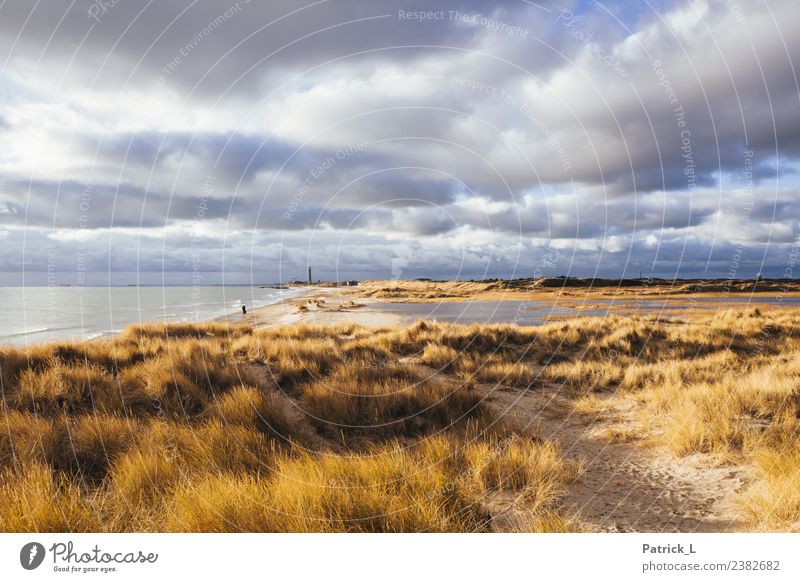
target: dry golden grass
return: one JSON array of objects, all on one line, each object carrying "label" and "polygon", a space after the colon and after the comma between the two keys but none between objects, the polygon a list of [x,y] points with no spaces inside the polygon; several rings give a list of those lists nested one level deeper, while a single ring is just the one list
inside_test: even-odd
[{"label": "dry golden grass", "polygon": [[426,301],[452,298],[503,299],[536,295],[540,297],[551,295],[612,296],[664,296],[698,295],[764,292],[778,293],[799,292],[800,286],[797,282],[785,279],[761,280],[756,286],[753,280],[651,280],[562,277],[552,278],[501,280],[463,281],[374,280],[361,282],[353,291],[362,296],[386,299],[419,300]]},{"label": "dry golden grass", "polygon": [[[562,459],[553,445],[514,433],[491,415],[474,390],[459,377],[527,386],[531,379],[529,367],[514,360],[510,352],[532,339],[511,326],[473,327],[416,325],[406,329],[370,330],[353,325],[288,327],[264,330],[216,324],[132,326],[112,341],[44,345],[25,350],[0,349],[0,378],[3,398],[0,413],[0,531],[491,531],[494,527],[486,498],[495,492],[514,491],[526,503],[527,527],[543,531],[558,530],[570,521],[560,514],[558,499],[576,468]],[[449,380],[430,376],[412,360],[431,344],[430,352],[457,353],[458,360]],[[482,360],[479,352],[493,347],[491,356]]]},{"label": "dry golden grass", "polygon": [[63,436],[53,419],[16,410],[7,410],[0,418],[0,467],[13,467],[36,463],[46,463],[54,458],[56,453],[60,448],[60,442]]},{"label": "dry golden grass", "polygon": [[792,447],[784,450],[778,450],[771,448],[758,449],[754,456],[759,473],[760,480],[747,491],[742,500],[742,506],[746,514],[757,527],[768,530],[778,529],[796,532],[800,530],[800,472],[800,447],[795,443]]},{"label": "dry golden grass", "polygon": [[460,377],[468,381],[475,381],[497,385],[501,384],[521,388],[527,388],[532,387],[535,377],[531,369],[524,363],[516,362],[505,357],[493,355],[481,359],[478,355],[473,356],[461,355],[455,367],[455,373]]},{"label": "dry golden grass", "polygon": [[515,354],[521,346],[528,347],[533,338],[530,333],[511,325],[478,326],[474,325],[468,327],[441,325],[433,327],[421,322],[403,332],[405,341],[413,346],[423,342],[424,347],[417,360],[421,364],[434,368],[438,371],[452,373],[468,382],[477,382],[506,385],[525,388],[532,386],[536,378],[530,367]]},{"label": "dry golden grass", "polygon": [[745,310],[685,321],[640,317],[581,318],[528,329],[509,325],[455,325],[420,322],[410,327],[374,330],[350,324],[323,327],[303,325],[263,330],[221,324],[131,327],[111,341],[43,345],[24,350],[0,349],[0,531],[489,531],[501,526],[492,518],[491,499],[511,495],[525,507],[524,530],[561,531],[576,527],[558,505],[561,494],[580,468],[563,460],[554,446],[504,426],[481,399],[475,385],[503,385],[510,389],[538,389],[543,382],[560,389],[580,414],[604,416],[622,405],[630,421],[608,431],[609,440],[660,446],[677,456],[707,452],[723,463],[753,464],[756,478],[738,500],[753,527],[768,530],[798,529],[800,507],[800,312]]},{"label": "dry golden grass", "polygon": [[94,531],[102,528],[93,511],[91,501],[82,493],[79,487],[63,474],[53,472],[50,468],[40,464],[34,463],[15,470],[5,469],[0,474],[0,531],[7,532],[73,532]]},{"label": "dry golden grass", "polygon": [[561,488],[581,471],[577,465],[563,463],[560,459],[560,452],[557,447],[550,443],[535,443],[530,440],[515,437],[499,442],[490,441],[470,444],[466,449],[465,454],[475,486],[482,491],[510,491],[522,495],[531,503],[535,513],[540,513],[551,505],[561,493]]},{"label": "dry golden grass", "polygon": [[436,343],[429,343],[425,347],[423,352],[419,359],[420,363],[442,370],[449,370],[456,364],[459,356],[459,352],[449,346]]},{"label": "dry golden grass", "polygon": [[379,379],[373,382],[355,383],[334,376],[305,386],[302,395],[303,408],[311,415],[314,423],[322,430],[334,434],[367,433],[383,435],[397,435],[416,436],[448,428],[486,411],[481,408],[480,397],[469,389],[462,387],[457,388],[431,381],[412,382],[401,378]]},{"label": "dry golden grass", "polygon": [[562,362],[547,367],[544,373],[544,377],[560,384],[580,394],[590,393],[607,389],[619,383],[623,375],[623,368],[613,362],[582,359],[583,360]]}]

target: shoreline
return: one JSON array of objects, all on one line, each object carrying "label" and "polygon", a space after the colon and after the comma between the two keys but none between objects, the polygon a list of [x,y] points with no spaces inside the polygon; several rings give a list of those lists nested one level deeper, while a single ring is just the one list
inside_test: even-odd
[{"label": "shoreline", "polygon": [[[610,315],[626,317],[649,316],[690,319],[727,309],[757,308],[766,311],[800,307],[800,292],[792,291],[781,292],[735,293],[703,292],[694,294],[636,293],[609,294],[600,290],[590,291],[576,289],[568,293],[556,293],[548,291],[485,290],[459,296],[431,293],[423,297],[415,293],[416,289],[404,289],[406,282],[399,281],[397,287],[370,285],[351,287],[316,286],[292,288],[296,292],[268,305],[251,308],[245,316],[236,311],[201,319],[193,318],[173,323],[190,323],[219,322],[251,325],[256,329],[266,329],[287,325],[333,325],[349,323],[377,329],[413,324],[417,320],[451,322],[463,324],[512,323],[522,326],[537,325],[583,317],[605,317]],[[121,330],[115,333],[102,333],[92,337],[70,337],[3,343],[2,348],[23,348],[63,341],[90,342],[109,340],[120,335]],[[166,323],[159,318],[145,319],[129,324]]]},{"label": "shoreline", "polygon": [[[73,312],[80,308],[81,314],[91,306],[100,316],[85,320],[82,315],[78,318],[74,313],[53,322],[50,314],[39,308],[40,321],[28,313],[27,304],[19,301],[7,311],[7,318],[13,313],[20,313],[7,333],[0,333],[0,348],[16,348],[20,349],[61,342],[74,342],[81,343],[112,340],[120,335],[128,326],[155,324],[198,324],[226,322],[235,323],[241,320],[240,306],[243,302],[253,311],[274,305],[263,301],[281,302],[303,294],[304,288],[274,289],[277,295],[258,297],[254,291],[246,296],[227,298],[196,299],[197,305],[171,305],[159,297],[159,306],[145,302],[127,305],[124,300],[125,294],[130,294],[132,286],[107,287],[99,286],[95,288],[110,292],[114,299],[99,307],[87,299],[81,298],[70,306]],[[231,286],[249,290],[264,289],[273,289],[272,287],[239,285]],[[195,291],[193,287],[172,285],[164,288],[185,288],[187,293]],[[58,287],[59,291],[76,291],[80,287]],[[113,289],[121,290],[122,296],[112,294]],[[215,287],[222,288],[226,286],[202,286],[203,290]],[[135,313],[135,317],[129,318],[131,310]],[[122,310],[118,319],[116,309]],[[35,307],[30,310],[32,314],[36,314]],[[254,301],[259,307],[252,307]],[[20,326],[25,321],[25,327]]]}]

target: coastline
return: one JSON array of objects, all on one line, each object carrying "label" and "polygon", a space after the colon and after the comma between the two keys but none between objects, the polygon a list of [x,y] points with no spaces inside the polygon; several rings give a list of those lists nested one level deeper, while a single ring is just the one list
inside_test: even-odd
[{"label": "coastline", "polygon": [[[572,288],[568,294],[547,290],[523,291],[519,289],[487,290],[474,283],[425,283],[405,281],[370,282],[356,287],[315,286],[292,288],[292,293],[270,304],[249,308],[246,316],[235,310],[212,316],[175,321],[186,323],[220,322],[252,325],[256,330],[288,325],[332,325],[352,323],[369,328],[378,329],[409,325],[418,320],[460,323],[517,323],[522,326],[539,325],[582,317],[629,316],[648,316],[688,320],[729,309],[756,308],[764,312],[800,306],[800,293],[789,286],[785,292],[766,291],[755,293],[723,293],[709,291],[692,294],[668,294],[668,286],[656,286],[647,292],[636,294],[633,288],[612,296],[603,288],[588,289]],[[113,333],[99,333],[91,337],[42,338],[33,341],[3,343],[4,347],[28,347],[62,341],[90,342],[112,339],[121,333],[122,328]],[[156,312],[148,312],[132,324],[165,323]]]}]

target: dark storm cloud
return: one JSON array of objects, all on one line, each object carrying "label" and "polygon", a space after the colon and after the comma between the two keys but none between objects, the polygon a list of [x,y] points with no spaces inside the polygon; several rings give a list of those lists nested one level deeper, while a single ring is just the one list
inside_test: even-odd
[{"label": "dark storm cloud", "polygon": [[[33,4],[23,0],[4,2],[0,15],[0,52],[16,58],[64,64],[75,58],[75,72],[84,79],[118,88],[124,83],[154,84],[160,80],[213,97],[227,90],[252,92],[263,88],[264,74],[277,71],[302,71],[329,60],[363,52],[354,59],[369,62],[371,67],[398,59],[412,59],[428,49],[383,50],[394,46],[467,44],[482,29],[439,20],[417,21],[399,17],[400,12],[427,11],[435,9],[420,0],[403,1],[379,0],[366,3],[355,0],[334,0],[298,3],[288,0],[261,2],[242,0],[225,3],[207,1],[171,0],[160,2],[133,0],[117,3],[59,0]],[[512,22],[526,6],[515,0],[493,2],[490,8],[478,0],[448,0],[437,5],[435,10],[489,13],[502,12]]]},{"label": "dark storm cloud", "polygon": [[[143,131],[129,134],[117,133],[103,137],[98,146],[95,136],[89,135],[83,136],[82,143],[85,154],[96,151],[98,162],[113,167],[131,169],[142,172],[179,172],[182,164],[188,159],[201,159],[207,169],[207,174],[237,182],[249,182],[257,172],[264,170],[278,170],[286,163],[291,162],[287,172],[310,165],[315,152],[307,150],[297,151],[296,146],[274,139],[237,133],[233,134]],[[328,152],[316,152],[318,158]]]},{"label": "dark storm cloud", "polygon": [[[442,209],[453,220],[432,222],[441,226],[440,230],[426,232],[441,234],[462,226],[466,226],[511,234],[561,239],[570,238],[583,239],[601,237],[605,234],[631,234],[637,232],[666,229],[677,229],[700,225],[712,217],[716,209],[712,206],[699,206],[686,197],[651,195],[639,199],[635,205],[621,199],[598,200],[591,196],[582,197],[566,196],[547,199],[543,197],[529,202],[524,205],[518,204],[499,210],[482,210],[467,203]],[[780,205],[786,213],[800,209],[800,203],[785,202]],[[395,221],[399,224],[412,222],[410,218]]]},{"label": "dark storm cloud", "polygon": [[[47,227],[62,229],[131,228],[159,228],[183,221],[221,220],[231,229],[252,229],[301,230],[321,227],[383,230],[392,220],[391,209],[418,206],[429,207],[430,201],[410,198],[387,198],[389,191],[406,197],[426,184],[399,176],[393,181],[384,180],[373,188],[359,190],[360,197],[330,202],[328,190],[316,196],[309,193],[302,201],[261,195],[208,196],[199,191],[195,194],[189,193],[147,191],[138,186],[124,183],[118,185],[86,183],[70,181],[55,182],[49,181],[24,183],[12,182],[5,184],[6,195],[0,197],[0,225]],[[371,197],[375,206],[361,210],[352,208],[355,199],[366,203]],[[434,190],[440,186],[431,184],[430,189]]]},{"label": "dark storm cloud", "polygon": [[193,197],[146,192],[141,186],[128,184],[109,185],[64,180],[60,182],[42,181],[28,182],[10,182],[6,184],[6,204],[9,212],[0,213],[0,224],[88,230],[113,227],[140,227],[145,228],[162,227],[177,219],[191,220],[197,217],[201,202],[204,204],[203,213],[211,218],[223,218],[227,216],[230,204],[228,200],[201,199],[200,195]]},{"label": "dark storm cloud", "polygon": [[452,199],[455,185],[442,182],[441,172],[419,168],[394,167],[397,160],[392,151],[366,143],[352,145],[344,144],[337,150],[312,144],[292,144],[275,137],[237,133],[146,132],[106,134],[98,141],[93,135],[84,135],[76,139],[83,155],[92,157],[96,165],[142,173],[177,174],[197,169],[191,162],[199,159],[207,174],[224,181],[226,185],[239,187],[250,184],[260,172],[271,171],[297,189],[306,184],[306,190],[326,190],[325,200],[363,204],[397,201],[397,205],[407,205],[415,195],[421,200],[442,203]]}]

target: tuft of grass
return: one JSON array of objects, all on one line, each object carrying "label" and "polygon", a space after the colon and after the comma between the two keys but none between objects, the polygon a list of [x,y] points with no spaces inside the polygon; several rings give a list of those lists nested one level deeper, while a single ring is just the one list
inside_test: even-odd
[{"label": "tuft of grass", "polygon": [[184,474],[199,474],[218,471],[237,471],[257,473],[268,471],[276,449],[276,443],[259,432],[234,425],[224,425],[216,419],[210,419],[193,425],[182,423],[153,421],[138,448],[139,452],[165,455],[178,465]]},{"label": "tuft of grass", "polygon": [[126,513],[134,515],[141,509],[158,504],[162,495],[171,489],[178,480],[181,472],[176,460],[163,450],[150,448],[128,452],[116,461],[111,471],[108,485],[109,493],[109,501],[121,509],[127,508]]},{"label": "tuft of grass", "polygon": [[200,323],[155,323],[133,324],[126,327],[120,336],[122,340],[135,340],[160,338],[167,339],[195,339],[218,338],[234,338],[252,333],[252,327],[244,324],[231,325],[226,323],[212,322]]},{"label": "tuft of grass", "polygon": [[137,394],[137,400],[148,402],[151,413],[177,419],[189,419],[195,417],[204,411],[209,402],[208,393],[178,366],[173,367],[169,358],[161,356],[125,369],[120,376],[120,380],[128,393]]},{"label": "tuft of grass", "polygon": [[95,393],[104,394],[112,391],[113,378],[97,366],[79,364],[71,367],[64,364],[56,364],[41,372],[30,369],[25,370],[20,374],[16,400],[19,407],[32,411],[47,414],[53,414],[61,412],[74,412],[93,408],[93,397]]},{"label": "tuft of grass", "polygon": [[426,365],[442,370],[450,370],[456,365],[459,358],[459,354],[456,350],[449,346],[431,342],[426,345],[419,359],[420,363]]},{"label": "tuft of grass", "polygon": [[759,529],[771,531],[800,531],[800,466],[800,447],[796,444],[785,450],[779,450],[764,448],[757,450],[753,456],[757,471],[757,481],[746,490],[741,500],[742,509],[749,520]]},{"label": "tuft of grass", "polygon": [[5,468],[22,467],[34,464],[45,464],[58,457],[62,439],[62,432],[56,422],[51,418],[38,415],[33,415],[15,410],[8,410],[0,419],[0,466]]},{"label": "tuft of grass", "polygon": [[268,437],[283,441],[293,441],[302,442],[308,439],[308,435],[298,423],[292,419],[286,400],[276,392],[261,389],[251,386],[242,385],[219,397],[210,407],[210,414],[224,425],[236,425],[262,433]]},{"label": "tuft of grass", "polygon": [[303,387],[302,398],[303,408],[310,414],[313,423],[322,430],[335,435],[342,432],[351,434],[400,435],[415,436],[447,428],[482,414],[489,414],[482,406],[479,395],[464,387],[454,387],[431,381],[416,382],[401,378],[385,378],[366,383],[353,383],[346,377],[332,377]]},{"label": "tuft of grass", "polygon": [[523,388],[531,388],[535,380],[535,376],[531,369],[523,363],[510,361],[500,358],[492,358],[487,363],[481,364],[475,360],[471,361],[469,366],[460,368],[459,372],[462,377],[488,383],[501,384]]},{"label": "tuft of grass", "polygon": [[164,516],[159,525],[159,530],[173,532],[268,532],[283,531],[278,526],[280,521],[272,519],[268,489],[263,478],[246,474],[208,473],[190,481],[184,481],[165,501]]},{"label": "tuft of grass", "polygon": [[58,460],[63,469],[87,479],[102,479],[115,459],[135,444],[139,431],[139,426],[136,421],[116,416],[98,414],[100,415],[83,415],[73,419],[66,419]]},{"label": "tuft of grass", "polygon": [[540,513],[553,506],[563,492],[563,488],[579,474],[580,466],[574,463],[567,463],[562,460],[558,447],[551,443],[537,443],[530,439],[515,437],[498,442],[481,442],[466,446],[465,454],[474,485],[481,491],[510,491],[523,496],[529,503],[528,508],[535,513]]},{"label": "tuft of grass", "polygon": [[575,361],[567,361],[547,366],[542,375],[547,379],[560,383],[565,387],[579,394],[583,394],[610,389],[618,385],[623,377],[623,368],[616,364],[605,360],[598,361],[587,359]]},{"label": "tuft of grass", "polygon": [[8,468],[0,472],[0,532],[72,532],[99,531],[102,527],[92,509],[90,500],[83,495],[79,487],[66,477],[52,472],[47,466],[36,463],[32,463],[14,470]]}]

